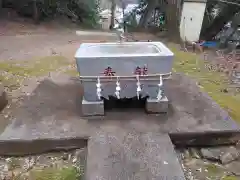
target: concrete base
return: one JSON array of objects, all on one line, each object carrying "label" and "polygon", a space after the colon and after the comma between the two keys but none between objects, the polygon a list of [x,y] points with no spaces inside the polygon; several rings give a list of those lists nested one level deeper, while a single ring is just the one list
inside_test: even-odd
[{"label": "concrete base", "polygon": [[[85,116],[103,116],[105,115],[104,110],[104,102],[102,101],[91,101],[82,100],[82,115]],[[152,99],[147,99],[146,103],[145,108],[148,113],[167,113],[168,111],[168,102],[169,102],[167,97],[166,96],[161,99],[162,100]]]},{"label": "concrete base", "polygon": [[91,102],[84,100],[82,100],[82,115],[85,116],[103,116],[104,114],[104,103],[103,101],[99,101]]},{"label": "concrete base", "polygon": [[167,97],[166,96],[164,97],[160,100],[154,99],[147,99],[147,101],[145,107],[146,111],[149,113],[166,113],[168,112],[168,108],[169,102]]},{"label": "concrete base", "polygon": [[86,168],[85,179],[90,180],[95,180],[99,179],[106,180],[186,180],[185,176],[170,138],[167,134],[153,133],[155,132],[144,133],[128,132],[117,129],[110,132],[97,132],[89,139],[88,144],[87,166]]}]

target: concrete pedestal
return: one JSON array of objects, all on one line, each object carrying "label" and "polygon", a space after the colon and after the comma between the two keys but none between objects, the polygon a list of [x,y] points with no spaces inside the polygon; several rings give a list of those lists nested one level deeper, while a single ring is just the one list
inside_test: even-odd
[{"label": "concrete pedestal", "polygon": [[[82,115],[85,116],[103,116],[105,115],[104,110],[104,102],[102,101],[94,101],[90,102],[90,101],[83,100],[82,103]],[[165,96],[160,100],[148,98],[146,102],[145,108],[148,113],[166,113],[168,112],[168,108],[169,102],[167,97]]]},{"label": "concrete pedestal", "polygon": [[145,107],[146,111],[149,113],[166,113],[168,112],[168,108],[169,102],[167,97],[165,95],[161,100],[155,99],[150,99],[152,98],[147,99],[147,101]]},{"label": "concrete pedestal", "polygon": [[91,102],[84,100],[82,100],[82,115],[85,116],[103,116],[104,114],[104,102],[102,101],[95,101]]}]

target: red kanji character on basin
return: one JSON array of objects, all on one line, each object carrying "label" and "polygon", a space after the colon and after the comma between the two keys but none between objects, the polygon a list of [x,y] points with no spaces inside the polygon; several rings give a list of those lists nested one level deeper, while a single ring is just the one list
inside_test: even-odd
[{"label": "red kanji character on basin", "polygon": [[103,75],[104,74],[106,76],[114,76],[116,72],[112,71],[112,68],[111,67],[107,67],[104,71]]},{"label": "red kanji character on basin", "polygon": [[139,66],[137,67],[136,68],[134,74],[137,75],[141,75],[142,74],[142,70]]},{"label": "red kanji character on basin", "polygon": [[142,75],[147,75],[148,73],[148,69],[145,65],[142,70]]}]

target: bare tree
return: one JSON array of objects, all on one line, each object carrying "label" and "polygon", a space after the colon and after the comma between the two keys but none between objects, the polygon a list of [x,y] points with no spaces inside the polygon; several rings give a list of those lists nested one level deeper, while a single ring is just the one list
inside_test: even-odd
[{"label": "bare tree", "polygon": [[181,1],[179,0],[142,0],[143,4],[142,11],[142,15],[139,23],[139,27],[142,28],[146,28],[148,24],[148,23],[152,16],[154,11],[156,8],[161,7],[161,9],[166,9],[164,10],[166,13],[166,27],[168,31],[171,35],[171,37],[175,36],[179,37],[179,27],[180,15],[182,7]]},{"label": "bare tree", "polygon": [[179,29],[180,19],[182,7],[181,1],[177,0],[167,0],[166,11],[166,27],[168,32],[170,36],[168,37],[171,37],[175,39],[179,40],[180,36]]},{"label": "bare tree", "polygon": [[154,10],[158,5],[158,0],[146,0],[147,4],[146,3],[146,7],[144,7],[143,13],[140,19],[139,26],[139,27],[144,28],[146,28],[148,24],[148,21],[151,17]]},{"label": "bare tree", "polygon": [[33,0],[33,18],[35,23],[38,24],[39,23],[40,13],[39,15],[39,10],[37,4],[37,0]]},{"label": "bare tree", "polygon": [[115,25],[115,16],[116,4],[116,0],[111,0],[111,20],[109,29],[113,29]]}]

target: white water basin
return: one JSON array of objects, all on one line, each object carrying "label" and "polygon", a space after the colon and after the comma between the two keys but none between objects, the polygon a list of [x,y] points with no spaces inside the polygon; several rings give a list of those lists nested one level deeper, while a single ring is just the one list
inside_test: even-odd
[{"label": "white water basin", "polygon": [[80,47],[76,53],[75,57],[77,58],[92,57],[107,57],[132,56],[160,56],[164,55],[173,56],[173,53],[165,46],[160,42],[124,42],[122,43],[82,43]]},{"label": "white water basin", "polygon": [[96,56],[96,54],[98,55],[113,54],[111,55],[118,54],[140,54],[144,52],[145,53],[151,54],[154,53],[160,53],[161,51],[157,46],[150,44],[124,44],[121,43],[117,44],[109,44],[93,45],[88,47],[88,50],[95,53]]},{"label": "white water basin", "polygon": [[[140,71],[144,70],[145,74],[143,75],[162,74],[167,74],[171,73],[172,69],[173,58],[173,54],[165,45],[160,42],[127,42],[119,43],[87,43],[81,44],[80,48],[77,51],[75,56],[78,70],[81,76],[81,80],[84,88],[84,98],[88,101],[94,101],[94,98],[96,98],[96,85],[98,77],[111,76],[119,77],[122,86],[121,95],[124,97],[131,97],[136,95],[136,69],[141,69]],[[141,82],[143,86],[142,94],[144,91],[147,96],[155,97],[158,91],[159,77],[152,81],[146,76],[147,81]],[[103,90],[102,93],[103,97],[107,97],[114,94],[116,84],[115,80],[102,86]],[[121,77],[128,76],[132,77],[133,81],[124,81]],[[95,79],[91,82],[87,81],[87,77],[94,77]],[[105,73],[110,71],[113,73]]]}]

